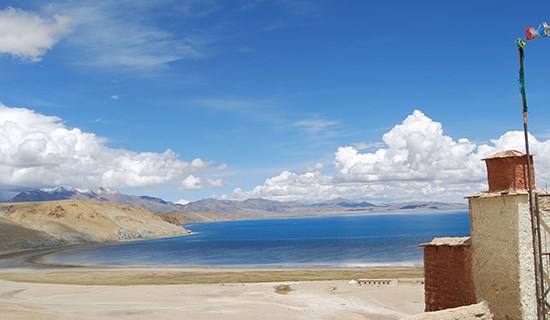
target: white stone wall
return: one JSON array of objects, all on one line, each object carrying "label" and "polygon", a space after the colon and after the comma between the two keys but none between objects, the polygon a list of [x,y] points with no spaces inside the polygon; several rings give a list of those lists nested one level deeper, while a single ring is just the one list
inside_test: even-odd
[{"label": "white stone wall", "polygon": [[432,312],[428,312],[407,317],[400,319],[403,320],[492,320],[494,319],[491,312],[485,303],[479,303],[472,305],[438,311]]},{"label": "white stone wall", "polygon": [[[538,207],[541,219],[541,245],[543,253],[550,253],[550,193],[538,194]],[[548,288],[550,285],[550,280],[549,276],[550,270],[550,256],[543,256],[542,263],[543,261],[543,270],[545,271],[544,284],[545,288]],[[546,301],[550,302],[550,296]]]},{"label": "white stone wall", "polygon": [[471,226],[472,274],[478,301],[487,301],[495,319],[536,319],[536,299],[531,224],[529,209],[528,194],[524,192],[511,194],[490,193],[482,193],[469,198]]}]

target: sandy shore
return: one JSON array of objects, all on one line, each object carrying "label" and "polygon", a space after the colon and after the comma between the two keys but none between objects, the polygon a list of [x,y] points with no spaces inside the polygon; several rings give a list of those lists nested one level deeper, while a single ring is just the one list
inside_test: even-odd
[{"label": "sandy shore", "polygon": [[423,291],[421,285],[359,286],[343,281],[287,282],[292,291],[286,294],[277,294],[274,289],[280,283],[182,285],[106,286],[94,286],[47,284],[23,283],[0,280],[0,313],[3,319],[195,319],[337,319],[395,319],[423,311]]},{"label": "sandy shore", "polygon": [[[148,268],[72,267],[39,264],[35,262],[42,255],[53,250],[45,250],[7,256],[0,260],[0,314],[2,319],[198,319],[291,319],[395,319],[422,312],[424,308],[423,285],[405,281],[384,285],[364,285],[350,284],[349,279],[368,278],[416,278],[422,276],[422,270],[417,268],[294,269],[228,268]],[[274,289],[280,285],[288,285],[291,291],[281,294]]]}]

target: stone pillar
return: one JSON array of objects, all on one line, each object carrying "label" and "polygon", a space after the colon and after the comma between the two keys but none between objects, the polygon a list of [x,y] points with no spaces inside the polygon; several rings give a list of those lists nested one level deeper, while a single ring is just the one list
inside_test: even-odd
[{"label": "stone pillar", "polygon": [[[489,192],[484,192],[468,197],[470,212],[471,231],[472,273],[475,289],[475,294],[478,301],[487,301],[495,319],[536,319],[537,310],[531,224],[527,183],[526,155],[516,151],[504,151],[496,154],[486,159],[489,188]],[[532,186],[534,189],[534,174]]]},{"label": "stone pillar", "polygon": [[475,291],[471,271],[471,262],[470,237],[463,237],[461,238],[434,238],[430,243],[422,244],[424,248],[425,299],[425,311],[435,311],[469,305],[476,303]]}]

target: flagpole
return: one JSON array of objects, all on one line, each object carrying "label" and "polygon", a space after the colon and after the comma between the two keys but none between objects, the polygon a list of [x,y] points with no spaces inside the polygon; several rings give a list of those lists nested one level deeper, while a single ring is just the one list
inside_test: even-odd
[{"label": "flagpole", "polygon": [[534,208],[531,167],[532,167],[531,158],[529,147],[527,116],[528,109],[526,99],[523,61],[524,59],[524,51],[525,43],[520,37],[516,41],[518,48],[520,69],[519,74],[520,91],[522,96],[523,118],[524,137],[527,162],[527,179],[529,199],[529,203],[532,231],[532,238],[534,258],[534,266],[537,307],[537,319],[546,320],[546,315],[544,303],[544,295],[543,291],[544,285],[544,280],[542,266],[541,242],[540,227],[540,217]]}]

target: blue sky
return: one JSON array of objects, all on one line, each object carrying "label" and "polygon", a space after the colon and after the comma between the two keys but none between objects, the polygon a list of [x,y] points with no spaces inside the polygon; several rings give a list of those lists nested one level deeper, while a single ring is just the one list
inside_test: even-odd
[{"label": "blue sky", "polygon": [[[550,2],[533,0],[528,7],[516,1],[316,1],[300,0],[212,1],[37,1],[3,1],[0,8],[0,147],[4,154],[0,174],[0,196],[4,199],[23,189],[64,185],[94,189],[103,187],[133,194],[146,194],[174,201],[212,197],[235,199],[260,197],[277,200],[321,201],[339,196],[370,201],[427,200],[462,201],[464,196],[486,189],[482,158],[503,148],[521,148],[521,101],[518,88],[518,55],[514,39],[524,36],[523,29],[550,20]],[[539,188],[550,182],[550,131],[548,127],[550,94],[546,81],[549,68],[550,39],[529,40],[526,49],[526,80],[531,130]]]}]

